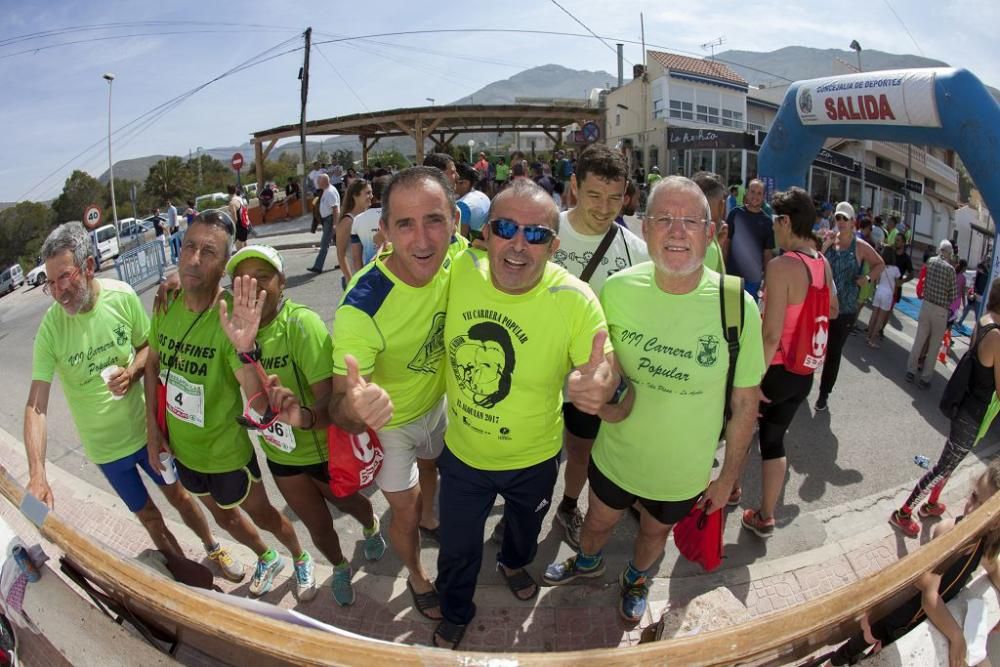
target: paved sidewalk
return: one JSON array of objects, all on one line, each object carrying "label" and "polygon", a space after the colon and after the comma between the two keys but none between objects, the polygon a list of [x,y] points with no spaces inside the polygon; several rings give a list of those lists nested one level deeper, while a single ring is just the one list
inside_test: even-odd
[{"label": "paved sidewalk", "polygon": [[[779,611],[830,592],[885,567],[918,546],[919,541],[900,538],[883,522],[868,530],[794,555],[733,566],[728,562],[709,575],[687,562],[678,562],[668,576],[656,576],[651,591],[650,608],[642,622],[632,628],[619,620],[617,575],[624,563],[622,554],[609,554],[608,573],[595,583],[543,589],[536,601],[517,602],[497,577],[481,576],[475,600],[479,611],[462,645],[467,650],[549,651],[634,645],[643,629],[655,623],[668,608],[678,610],[695,597],[719,588],[728,591],[710,599],[734,599],[745,608],[744,620]],[[403,574],[376,574],[377,567],[366,565],[346,538],[345,552],[354,553],[356,604],[345,609],[336,606],[328,589],[332,570],[318,559],[316,575],[322,589],[314,601],[298,604],[287,576],[279,576],[274,590],[262,599],[281,607],[290,608],[349,631],[403,643],[428,644],[435,625],[413,610]],[[80,529],[123,555],[134,556],[152,546],[146,534],[118,499],[53,466],[48,466],[56,500],[56,512]],[[0,429],[0,463],[22,483],[26,483],[27,466],[20,441]],[[847,520],[856,511],[884,514],[905,495],[906,488],[875,499],[859,499],[853,507],[838,508],[828,521]],[[948,484],[945,500],[958,509],[971,480],[984,466],[975,457],[970,457]],[[37,533],[15,508],[0,503],[0,513],[28,543],[37,539]],[[208,563],[194,535],[183,526],[171,521],[171,527],[192,559]],[[737,554],[758,539],[740,530],[736,545],[727,539],[727,552]],[[248,579],[236,586],[220,578],[215,581],[229,594],[247,596]],[[734,618],[731,606],[714,614],[710,603],[702,617]],[[627,518],[615,531],[635,531],[635,523]],[[253,556],[237,544],[234,549],[249,565]],[[537,578],[545,566],[542,557],[530,569]],[[487,542],[484,561],[491,563],[495,547]],[[730,512],[727,522],[731,530],[738,521],[738,513]],[[52,545],[45,546],[54,563],[59,553]],[[177,658],[189,664],[200,662],[196,655],[185,661],[183,651]],[[665,558],[676,558],[675,546],[669,544]],[[559,558],[569,555],[568,547],[561,545]],[[494,516],[487,527],[487,537],[493,528]],[[696,631],[717,629],[703,624]]]}]

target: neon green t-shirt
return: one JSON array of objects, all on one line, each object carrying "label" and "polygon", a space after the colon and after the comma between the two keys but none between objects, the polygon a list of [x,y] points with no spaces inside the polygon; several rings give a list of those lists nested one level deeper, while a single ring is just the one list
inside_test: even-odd
[{"label": "neon green t-shirt", "polygon": [[149,330],[149,319],[137,295],[129,285],[115,280],[99,279],[100,289],[95,305],[90,311],[71,316],[58,304],[53,303],[43,318],[34,342],[32,379],[51,383],[54,375],[58,375],[86,455],[93,463],[104,464],[129,456],[145,445],[145,403],[142,385],[133,385],[122,399],[116,401],[100,374],[108,365],[126,367],[134,360],[134,351],[146,343]]},{"label": "neon green t-shirt", "polygon": [[713,238],[707,247],[703,263],[705,267],[719,273],[725,273],[725,266],[722,259],[721,250],[717,239]]},{"label": "neon green t-shirt", "polygon": [[444,393],[444,324],[448,295],[448,283],[453,260],[446,256],[439,271],[428,284],[418,288],[399,280],[384,264],[391,251],[377,257],[354,275],[335,313],[332,354],[334,374],[347,375],[343,357],[348,353],[357,358],[361,375],[367,375],[390,395],[394,408],[393,416],[385,428],[397,428],[418,419],[439,403]]},{"label": "neon green t-shirt", "polygon": [[[718,274],[706,269],[696,290],[684,295],[667,294],[655,285],[653,263],[647,262],[615,274],[604,286],[601,296],[617,358],[635,393],[631,414],[619,423],[603,422],[591,456],[602,473],[627,492],[652,500],[679,501],[695,497],[707,487],[722,425],[728,354],[721,323]],[[759,312],[750,294],[744,293],[744,321],[734,382],[735,388],[758,386],[765,370]]]},{"label": "neon green t-shirt", "polygon": [[[245,466],[252,456],[252,446],[246,431],[234,419],[243,413],[243,401],[234,371],[242,364],[236,358],[235,351],[221,326],[217,302],[201,315],[185,307],[183,293],[171,303],[166,314],[154,314],[149,343],[160,355],[160,381],[167,380],[167,424],[168,438],[172,451],[185,466],[197,472],[210,473],[230,472]],[[231,294],[226,297],[231,311]]]},{"label": "neon green t-shirt", "polygon": [[510,166],[506,164],[497,164],[495,170],[495,180],[498,182],[505,182],[508,180],[510,172]]},{"label": "neon green t-shirt", "polygon": [[468,465],[482,470],[510,470],[530,467],[556,455],[562,445],[562,388],[569,370],[588,362],[594,334],[607,327],[598,301],[590,287],[554,263],[548,263],[537,287],[522,295],[511,295],[498,291],[492,284],[487,259],[470,251],[455,259],[444,336],[447,346],[448,368],[446,373],[449,421],[445,440],[451,452]]},{"label": "neon green t-shirt", "polygon": [[[307,307],[286,300],[273,320],[258,332],[257,341],[261,349],[261,363],[267,374],[277,375],[282,385],[294,392],[302,405],[311,407],[315,400],[311,385],[332,378],[331,358],[332,342],[329,332],[319,315]],[[303,466],[324,462],[329,458],[325,431],[299,429],[278,421],[264,432],[250,431],[251,439],[255,439],[268,459],[277,463],[292,466]]]},{"label": "neon green t-shirt", "polygon": [[652,173],[647,174],[646,181],[647,179],[647,186],[651,188],[655,183],[662,179],[662,177],[659,173]]}]

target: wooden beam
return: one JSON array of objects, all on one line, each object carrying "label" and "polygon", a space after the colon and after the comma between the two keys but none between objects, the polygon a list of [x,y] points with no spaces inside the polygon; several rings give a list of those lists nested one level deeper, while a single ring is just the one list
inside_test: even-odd
[{"label": "wooden beam", "polygon": [[262,155],[262,159],[266,160],[268,156],[272,150],[276,145],[277,139],[271,139],[267,146],[264,150]]},{"label": "wooden beam", "polygon": [[[263,191],[263,168],[264,154],[262,150],[262,144],[259,142],[254,143],[255,157],[255,174],[258,192]],[[271,145],[273,146],[276,140],[272,140]]]}]

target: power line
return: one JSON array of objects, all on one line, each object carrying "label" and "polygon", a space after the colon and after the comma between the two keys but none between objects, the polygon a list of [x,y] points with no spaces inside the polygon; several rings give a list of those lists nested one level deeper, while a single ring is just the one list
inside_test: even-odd
[{"label": "power line", "polygon": [[884,0],[886,5],[898,21],[912,41],[921,55],[921,57],[925,55],[921,47],[899,15],[892,6],[888,0]]},{"label": "power line", "polygon": [[[605,39],[598,35],[579,19],[565,8],[556,0],[550,0],[553,4],[566,14],[577,23],[585,29],[594,37],[603,43],[608,49],[617,54],[617,49],[609,44]],[[623,60],[629,63],[630,66],[634,64],[623,56],[622,56]]]}]

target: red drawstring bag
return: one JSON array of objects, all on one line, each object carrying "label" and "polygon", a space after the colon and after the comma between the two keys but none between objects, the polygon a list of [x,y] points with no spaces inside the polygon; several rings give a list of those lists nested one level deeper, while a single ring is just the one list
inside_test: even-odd
[{"label": "red drawstring bag", "polygon": [[166,418],[166,408],[167,400],[166,387],[162,382],[158,382],[156,387],[157,411],[157,424],[161,433],[165,436],[167,435]]},{"label": "red drawstring bag", "polygon": [[721,564],[723,552],[724,509],[710,514],[706,513],[708,506],[703,509],[695,507],[680,521],[673,528],[674,541],[680,553],[688,560],[700,564],[706,571],[711,572]]},{"label": "red drawstring bag", "polygon": [[328,467],[330,479],[330,487],[334,495],[340,498],[347,497],[372,484],[382,465],[384,450],[375,432],[369,429],[359,434],[352,434],[332,425],[327,430],[329,457]]}]

